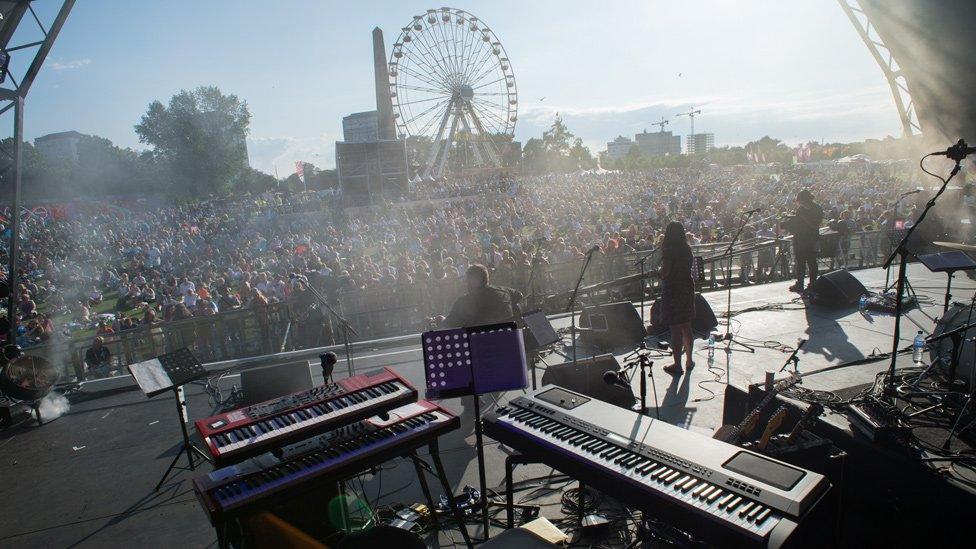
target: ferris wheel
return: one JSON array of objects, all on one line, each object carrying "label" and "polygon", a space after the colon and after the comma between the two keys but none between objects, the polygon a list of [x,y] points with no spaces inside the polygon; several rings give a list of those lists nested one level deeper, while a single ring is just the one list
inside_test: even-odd
[{"label": "ferris wheel", "polygon": [[501,166],[501,150],[514,136],[518,104],[516,83],[508,56],[494,32],[482,21],[466,11],[444,7],[415,16],[402,31],[393,47],[389,65],[389,82],[395,122],[400,138],[414,137],[430,140],[430,149],[426,156],[424,178],[443,176],[451,148],[467,150],[477,166]]}]

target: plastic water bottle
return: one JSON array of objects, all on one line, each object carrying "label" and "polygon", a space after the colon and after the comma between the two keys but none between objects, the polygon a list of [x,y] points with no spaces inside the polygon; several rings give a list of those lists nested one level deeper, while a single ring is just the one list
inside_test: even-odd
[{"label": "plastic water bottle", "polygon": [[922,361],[923,349],[925,345],[925,338],[922,331],[918,331],[918,332],[914,339],[913,348],[913,361],[917,364],[921,364]]},{"label": "plastic water bottle", "polygon": [[716,341],[714,333],[710,333],[707,342],[708,354],[709,358],[714,356],[715,345]]},{"label": "plastic water bottle", "polygon": [[865,311],[867,306],[868,300],[868,295],[866,294],[862,294],[859,299],[859,310],[863,312],[864,311]]}]

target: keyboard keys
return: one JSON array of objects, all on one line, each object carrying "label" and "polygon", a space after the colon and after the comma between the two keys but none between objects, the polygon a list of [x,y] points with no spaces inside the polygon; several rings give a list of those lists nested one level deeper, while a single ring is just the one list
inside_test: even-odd
[{"label": "keyboard keys", "polygon": [[743,502],[743,498],[736,496],[726,507],[727,512],[731,512],[738,506]]}]

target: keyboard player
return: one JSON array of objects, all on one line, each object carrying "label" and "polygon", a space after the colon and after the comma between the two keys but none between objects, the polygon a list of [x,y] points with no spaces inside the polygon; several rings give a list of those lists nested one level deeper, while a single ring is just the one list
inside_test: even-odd
[{"label": "keyboard player", "polygon": [[490,285],[490,278],[488,269],[484,265],[474,264],[467,269],[465,277],[467,292],[456,300],[446,318],[442,316],[432,319],[432,324],[439,325],[447,328],[470,327],[511,321],[516,314],[518,303],[522,297],[520,292],[507,288]]}]

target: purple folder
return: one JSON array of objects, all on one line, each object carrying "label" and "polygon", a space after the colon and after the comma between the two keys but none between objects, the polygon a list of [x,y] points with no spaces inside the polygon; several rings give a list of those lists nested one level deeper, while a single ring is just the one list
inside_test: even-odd
[{"label": "purple folder", "polygon": [[424,358],[427,399],[439,399],[525,388],[527,384],[527,371],[522,333],[513,322],[483,326],[432,331],[421,334]]}]

